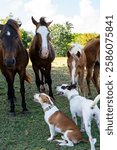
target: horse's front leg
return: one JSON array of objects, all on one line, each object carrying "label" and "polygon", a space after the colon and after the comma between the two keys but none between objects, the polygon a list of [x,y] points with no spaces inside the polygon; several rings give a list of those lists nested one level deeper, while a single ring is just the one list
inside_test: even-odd
[{"label": "horse's front leg", "polygon": [[19,74],[20,78],[20,91],[22,98],[22,103],[23,113],[27,112],[28,110],[26,106],[25,97],[25,89],[24,85],[25,73],[21,73]]},{"label": "horse's front leg", "polygon": [[8,75],[6,77],[6,73],[5,75],[8,87],[8,91],[7,96],[8,94],[8,99],[10,102],[10,114],[14,116],[16,115],[15,112],[15,106],[14,102],[15,98],[15,93],[13,84],[14,82],[14,76],[16,75],[10,75],[12,76]]},{"label": "horse's front leg", "polygon": [[49,88],[49,96],[51,96],[54,100],[52,89],[52,85],[51,72],[51,63],[50,66],[49,64],[45,70],[47,71],[45,71],[45,75],[46,83],[48,84]]},{"label": "horse's front leg", "polygon": [[35,74],[35,82],[39,92],[40,92],[40,86],[41,82],[39,76],[39,71],[38,67],[36,67],[33,63],[32,67],[33,65],[33,69]]}]

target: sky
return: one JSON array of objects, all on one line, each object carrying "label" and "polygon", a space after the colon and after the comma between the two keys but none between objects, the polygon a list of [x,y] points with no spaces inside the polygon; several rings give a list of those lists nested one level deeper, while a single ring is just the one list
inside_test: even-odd
[{"label": "sky", "polygon": [[31,16],[32,16],[38,21],[40,17],[44,16],[45,18],[46,16],[47,21],[52,21],[53,19],[53,24],[59,23],[61,24],[65,24],[66,21],[68,21],[73,24],[73,32],[82,33],[99,33],[100,31],[100,0],[0,0],[0,18],[4,19],[7,16],[12,12],[13,16],[13,19],[19,18],[20,19],[22,23],[22,27],[27,31],[31,31],[34,32],[35,28],[31,21]]}]

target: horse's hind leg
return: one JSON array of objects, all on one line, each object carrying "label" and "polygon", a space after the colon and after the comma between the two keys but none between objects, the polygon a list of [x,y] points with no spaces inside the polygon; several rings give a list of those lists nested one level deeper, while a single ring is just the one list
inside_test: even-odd
[{"label": "horse's hind leg", "polygon": [[95,86],[98,93],[99,95],[100,91],[100,88],[98,83],[98,79],[100,71],[100,67],[99,63],[96,63],[94,67],[94,71],[92,80]]},{"label": "horse's hind leg", "polygon": [[87,67],[87,74],[86,78],[88,89],[88,97],[92,96],[91,95],[90,83],[92,78],[92,72],[93,66],[91,67]]}]

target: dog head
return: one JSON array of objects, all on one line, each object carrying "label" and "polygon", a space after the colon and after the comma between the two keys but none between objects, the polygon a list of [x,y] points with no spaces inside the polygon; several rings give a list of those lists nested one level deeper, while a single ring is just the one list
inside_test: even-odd
[{"label": "dog head", "polygon": [[34,101],[41,104],[41,105],[46,104],[54,105],[53,104],[53,102],[52,98],[47,95],[48,94],[42,93],[38,93],[40,94],[35,94],[34,97]]},{"label": "dog head", "polygon": [[78,91],[76,89],[76,85],[74,85],[62,84],[61,86],[57,86],[56,90],[58,95],[62,95],[66,96],[71,93],[74,94],[78,93]]}]

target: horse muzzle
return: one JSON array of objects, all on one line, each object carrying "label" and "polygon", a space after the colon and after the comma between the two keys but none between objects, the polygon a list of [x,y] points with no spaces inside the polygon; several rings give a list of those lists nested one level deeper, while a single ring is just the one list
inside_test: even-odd
[{"label": "horse muzzle", "polygon": [[5,66],[10,67],[11,67],[15,66],[16,62],[15,58],[6,58],[8,59],[4,59],[4,62]]},{"label": "horse muzzle", "polygon": [[41,53],[41,58],[43,59],[47,59],[49,56],[49,50],[45,49],[43,49]]}]

